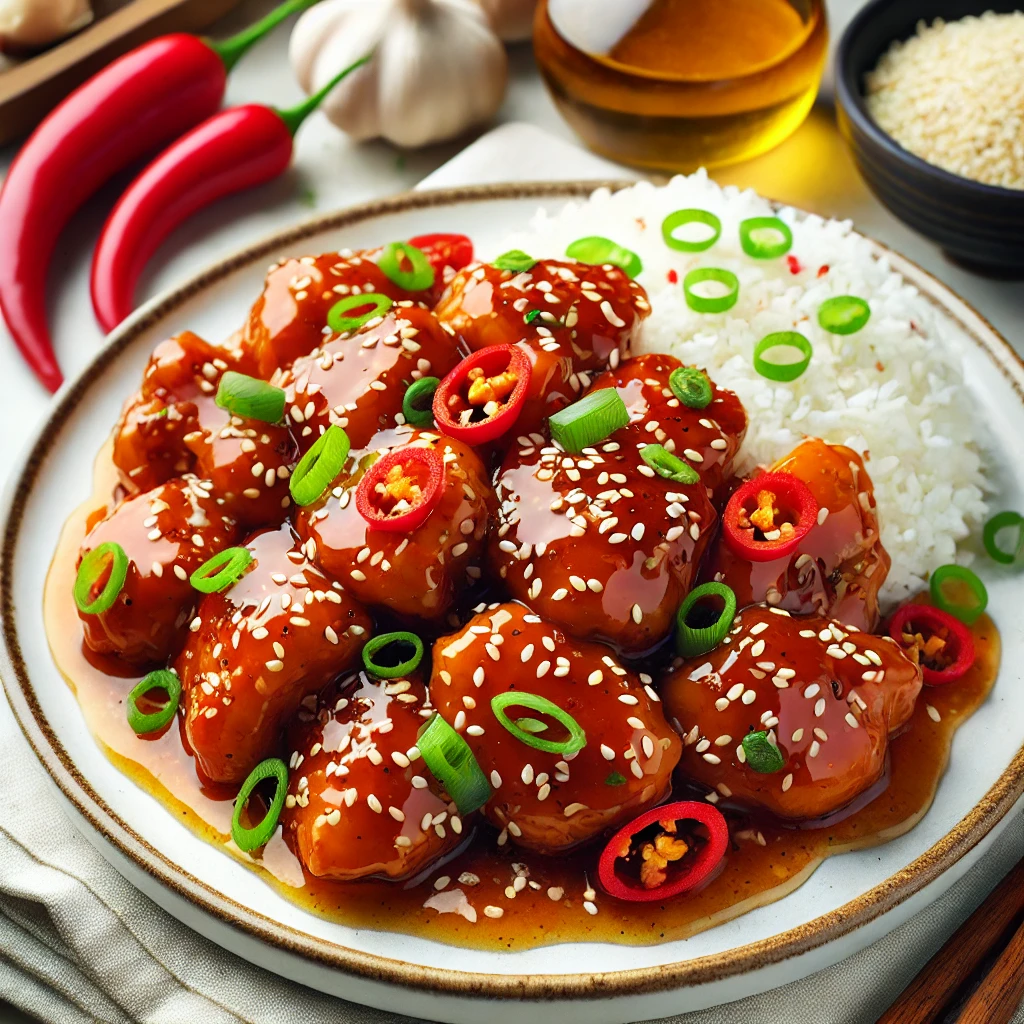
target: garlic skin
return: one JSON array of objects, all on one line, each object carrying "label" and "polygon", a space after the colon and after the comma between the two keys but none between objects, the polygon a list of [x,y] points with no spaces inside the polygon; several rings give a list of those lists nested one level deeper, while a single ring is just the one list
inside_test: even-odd
[{"label": "garlic skin", "polygon": [[89,0],[0,0],[0,46],[16,48],[35,49],[50,45],[83,28],[93,20],[93,13]]},{"label": "garlic skin", "polygon": [[507,42],[516,42],[528,39],[532,36],[532,29],[537,0],[475,0],[487,15],[493,29],[500,38]]},{"label": "garlic skin", "polygon": [[352,74],[330,93],[321,107],[331,121],[358,141],[382,137],[402,147],[413,148],[455,137],[473,125],[493,117],[503,100],[507,79],[507,55],[474,0],[322,0],[301,17],[291,36],[290,59],[301,88],[309,94],[328,82],[332,76],[372,50],[374,59]]}]

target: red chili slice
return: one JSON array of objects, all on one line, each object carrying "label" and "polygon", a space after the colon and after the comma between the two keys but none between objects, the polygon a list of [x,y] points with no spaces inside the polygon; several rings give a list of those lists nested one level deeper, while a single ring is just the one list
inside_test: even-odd
[{"label": "red chili slice", "polygon": [[434,449],[411,447],[391,452],[377,460],[363,476],[356,491],[356,503],[359,513],[373,529],[397,532],[411,532],[421,526],[442,498],[444,480],[444,462]]},{"label": "red chili slice", "polygon": [[817,522],[819,506],[806,485],[792,474],[780,472],[764,473],[743,484],[730,498],[723,517],[724,537],[731,550],[739,556],[755,562],[770,561],[791,554]]},{"label": "red chili slice", "polygon": [[[724,857],[729,841],[728,825],[722,813],[710,804],[696,801],[682,801],[654,808],[635,819],[615,834],[603,851],[598,864],[598,876],[605,890],[613,897],[632,902],[651,902],[665,900],[692,890],[707,878]],[[705,826],[709,834],[708,841],[678,874],[665,871],[665,879],[652,887],[640,881],[639,871],[637,880],[627,878],[618,870],[619,862],[632,856],[641,857],[645,865],[659,855],[657,845],[660,840],[667,839],[662,858],[668,864],[653,865],[656,873],[674,861],[680,850],[671,848],[678,842],[676,822],[695,821]],[[667,826],[661,834],[634,851],[634,840],[656,823]]]},{"label": "red chili slice", "polygon": [[[889,634],[902,648],[907,649],[905,636],[920,637],[924,645],[915,642],[920,652],[920,660],[925,684],[935,686],[951,683],[961,678],[973,665],[975,658],[973,637],[968,627],[959,620],[938,608],[928,605],[908,604],[899,609],[890,621]],[[944,668],[931,668],[927,662],[941,654]]]},{"label": "red chili slice", "polygon": [[461,234],[434,233],[418,236],[409,240],[409,244],[423,251],[440,280],[442,270],[447,267],[455,271],[460,270],[472,262],[474,254],[473,242],[466,236]]},{"label": "red chili slice", "polygon": [[486,444],[512,429],[526,400],[532,369],[529,358],[523,350],[514,345],[493,345],[475,352],[458,364],[444,379],[435,391],[433,402],[433,413],[437,426],[443,433],[472,445]]}]

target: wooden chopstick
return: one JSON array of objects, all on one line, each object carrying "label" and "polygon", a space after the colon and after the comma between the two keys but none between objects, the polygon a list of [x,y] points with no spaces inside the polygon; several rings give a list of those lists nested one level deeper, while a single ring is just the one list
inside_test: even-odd
[{"label": "wooden chopstick", "polygon": [[[1024,994],[1024,924],[1020,919],[1024,912],[1024,862],[1022,858],[982,904],[928,963],[879,1019],[877,1024],[929,1024],[946,1018],[960,1024],[1009,1024]],[[992,961],[993,952],[997,957],[982,973],[981,982],[964,1002],[963,995],[977,980],[975,975],[986,961]],[[961,1001],[964,1005],[958,1014],[954,1009]]]}]

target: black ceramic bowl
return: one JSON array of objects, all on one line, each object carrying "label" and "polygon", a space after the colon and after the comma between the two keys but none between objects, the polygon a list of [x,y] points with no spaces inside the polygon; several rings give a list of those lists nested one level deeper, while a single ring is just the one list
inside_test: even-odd
[{"label": "black ceramic bowl", "polygon": [[953,258],[983,271],[1009,275],[1024,274],[1024,191],[986,185],[945,172],[906,151],[877,125],[868,112],[863,93],[864,74],[872,69],[894,40],[906,40],[915,33],[918,21],[939,18],[951,21],[990,10],[1005,14],[1022,8],[1022,3],[1011,0],[873,0],[857,15],[842,37],[836,57],[836,94],[839,125],[860,170],[872,191],[893,213],[912,228],[938,243]]}]

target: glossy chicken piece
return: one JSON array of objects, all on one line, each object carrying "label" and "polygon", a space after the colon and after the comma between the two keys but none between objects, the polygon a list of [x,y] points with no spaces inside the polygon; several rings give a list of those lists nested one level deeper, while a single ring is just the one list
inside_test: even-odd
[{"label": "glossy chicken piece", "polygon": [[[756,605],[738,614],[727,640],[709,654],[678,665],[667,674],[660,689],[666,712],[685,738],[679,773],[718,792],[721,797],[748,807],[762,808],[784,819],[818,819],[839,810],[878,781],[883,774],[889,735],[907,723],[922,685],[920,669],[888,638],[851,630],[833,620],[817,617],[791,617],[788,612]],[[782,756],[785,766],[771,774],[759,774],[746,762],[741,740],[747,733],[765,731]]]},{"label": "glossy chicken piece", "polygon": [[210,557],[234,542],[237,526],[217,505],[208,483],[190,476],[169,481],[143,494],[127,498],[92,528],[82,543],[81,555],[106,542],[118,542],[130,559],[125,583],[111,608],[97,615],[80,614],[83,623],[85,642],[91,650],[140,666],[164,661],[181,647],[199,595],[192,587],[188,578]]},{"label": "glossy chicken piece", "polygon": [[339,300],[358,293],[379,293],[396,300],[425,299],[428,293],[411,293],[393,283],[377,265],[382,249],[368,251],[332,253],[289,259],[270,268],[261,295],[252,308],[240,337],[241,348],[254,363],[256,375],[267,379],[278,369],[289,366],[294,360],[311,352],[331,333],[327,325],[327,313]]},{"label": "glossy chicken piece", "polygon": [[514,430],[520,435],[541,429],[546,418],[582,396],[593,374],[616,364],[621,355],[628,354],[632,338],[642,319],[651,313],[645,291],[617,268],[547,260],[538,262],[530,272],[518,274],[483,264],[458,272],[435,311],[474,350],[495,344],[517,344],[528,354],[532,367],[530,389]]},{"label": "glossy chicken piece", "polygon": [[348,676],[317,705],[311,696],[316,711],[301,710],[288,736],[291,759],[290,785],[282,820],[285,837],[312,875],[344,881],[371,876],[398,879],[414,875],[462,841],[463,824],[455,805],[430,789],[433,780],[416,747],[418,731],[432,714],[426,689],[419,679],[399,679],[377,682],[360,673]]},{"label": "glossy chicken piece", "polygon": [[185,436],[184,441],[196,457],[196,469],[209,482],[221,508],[243,527],[251,529],[279,524],[286,518],[290,504],[289,481],[290,473],[298,459],[298,452],[287,427],[232,416],[219,427],[210,431],[197,430]]},{"label": "glossy chicken piece", "polygon": [[186,645],[173,663],[182,682],[187,736],[203,774],[215,782],[240,782],[256,764],[276,750],[282,730],[307,695],[316,693],[338,674],[351,667],[371,631],[372,621],[362,608],[333,581],[323,576],[306,560],[288,523],[279,528],[255,534],[245,543],[254,560],[239,582],[221,592],[204,596],[188,629]]},{"label": "glossy chicken piece", "polygon": [[684,365],[674,357],[662,354],[651,354],[631,358],[596,379],[591,390],[615,387],[626,406],[632,423],[642,427],[647,441],[660,444],[700,474],[705,485],[718,495],[724,482],[732,475],[732,463],[746,433],[747,417],[739,398],[731,391],[719,387],[711,381],[712,401],[703,409],[690,408],[680,402],[668,385],[671,372]]},{"label": "glossy chicken piece", "polygon": [[[605,646],[577,641],[519,604],[489,605],[455,634],[439,639],[434,646],[431,697],[441,715],[462,734],[494,789],[482,812],[516,844],[544,853],[557,854],[620,824],[664,798],[670,789],[672,772],[680,756],[680,740],[667,723],[654,689],[620,664]],[[502,725],[492,710],[491,699],[510,690],[543,696],[571,715],[586,734],[586,745],[574,755],[548,753],[526,745]],[[514,706],[507,710],[511,721],[528,716],[549,726],[535,735],[557,741],[568,737],[564,725],[529,708]]]},{"label": "glossy chicken piece", "polygon": [[301,448],[306,451],[332,422],[345,430],[354,448],[363,448],[377,432],[405,421],[401,415],[405,393],[410,385],[425,375],[442,378],[463,358],[455,339],[443,329],[431,311],[414,306],[393,307],[389,313],[356,332],[332,336],[310,355],[299,359],[278,380],[286,390],[288,417]]},{"label": "glossy chicken piece", "polygon": [[384,451],[409,447],[431,447],[444,454],[445,476],[441,500],[423,524],[410,532],[391,532],[372,529],[356,508],[355,492],[368,460],[351,457],[346,470],[352,475],[319,502],[299,510],[295,525],[302,539],[314,545],[314,561],[363,603],[388,609],[400,616],[436,622],[451,608],[462,589],[478,580],[494,499],[486,468],[471,447],[429,431],[417,431],[405,427],[379,434],[367,451]]},{"label": "glossy chicken piece", "polygon": [[215,405],[214,400],[221,375],[228,369],[241,370],[238,353],[209,343],[189,331],[159,344],[148,362],[140,389],[126,404],[114,433],[113,460],[126,487],[133,493],[149,490],[161,483],[192,470],[195,460],[184,439],[196,431],[204,433],[221,426],[226,421],[226,413]]},{"label": "glossy chicken piece", "polygon": [[670,632],[677,609],[689,591],[717,518],[702,482],[683,486],[656,475],[642,460],[637,450],[651,437],[640,424],[631,424],[581,456],[567,455],[555,444],[528,444],[510,451],[497,479],[498,527],[488,542],[488,558],[493,571],[503,579],[510,593],[578,638],[607,640],[626,652],[640,653],[654,646]]},{"label": "glossy chicken piece", "polygon": [[820,507],[819,524],[811,529],[791,556],[767,562],[751,563],[735,553],[719,538],[702,575],[723,581],[735,591],[739,606],[763,602],[795,612],[830,616],[860,629],[873,630],[878,623],[878,593],[891,565],[889,556],[881,544],[873,486],[860,457],[852,449],[809,438],[770,470],[791,473],[806,484]]}]

